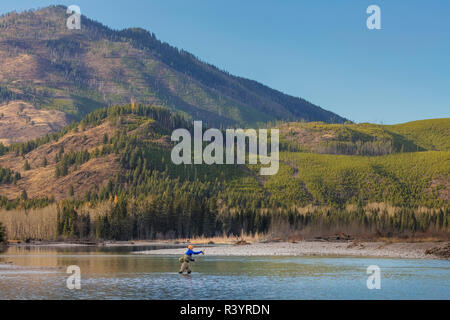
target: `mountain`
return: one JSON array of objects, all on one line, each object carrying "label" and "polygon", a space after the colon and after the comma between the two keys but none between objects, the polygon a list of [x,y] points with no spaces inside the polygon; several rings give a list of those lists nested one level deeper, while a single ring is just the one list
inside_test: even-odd
[{"label": "mountain", "polygon": [[10,101],[20,100],[40,109],[48,109],[61,111],[77,120],[97,108],[128,103],[132,101],[166,106],[196,120],[202,120],[211,126],[223,127],[230,126],[245,126],[277,120],[290,120],[321,121],[329,123],[345,122],[344,118],[297,97],[287,95],[251,80],[231,75],[200,60],[188,52],[178,49],[158,40],[154,34],[138,28],[113,30],[82,15],[82,30],[69,30],[66,26],[66,8],[62,6],[53,6],[37,10],[32,10],[19,13],[9,13],[0,17],[0,105]]},{"label": "mountain", "polygon": [[[81,30],[68,30],[65,24],[67,17],[65,7],[55,6],[33,11],[6,14],[0,18],[0,230],[4,224],[9,239],[112,239],[117,240],[253,234],[285,237],[300,232],[302,237],[344,232],[384,236],[401,235],[448,236],[450,231],[450,151],[449,138],[450,119],[431,119],[395,125],[355,124],[304,100],[286,95],[256,82],[231,75],[159,40],[153,34],[141,29],[113,30],[83,16]],[[171,160],[171,133],[176,128],[192,128],[192,120],[202,119],[208,127],[246,126],[264,123],[280,128],[280,159],[278,174],[271,176],[259,176],[260,165],[175,165]]]}]

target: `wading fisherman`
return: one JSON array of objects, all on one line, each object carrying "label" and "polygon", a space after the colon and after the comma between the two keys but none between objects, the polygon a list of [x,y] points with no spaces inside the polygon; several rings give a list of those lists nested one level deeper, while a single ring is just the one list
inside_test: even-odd
[{"label": "wading fisherman", "polygon": [[185,254],[185,256],[179,259],[180,263],[182,263],[181,268],[179,272],[181,275],[186,270],[189,275],[192,271],[190,267],[190,262],[196,260],[191,256],[194,255],[203,254],[204,256],[204,251],[199,251],[197,252],[193,251],[193,245],[188,245],[188,249]]}]

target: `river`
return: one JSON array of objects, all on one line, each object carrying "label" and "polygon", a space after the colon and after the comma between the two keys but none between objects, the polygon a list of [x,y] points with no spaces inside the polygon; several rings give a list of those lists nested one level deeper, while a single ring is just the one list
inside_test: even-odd
[{"label": "river", "polygon": [[[165,248],[156,246],[148,247],[57,247],[32,246],[26,247],[13,246],[0,253],[0,299],[450,299],[450,262],[442,260],[394,259],[339,257],[236,257],[200,256],[193,266],[193,273],[189,275],[179,275],[177,271],[180,265],[177,256],[154,256],[133,254],[132,251]],[[380,269],[380,280],[381,288],[369,290],[366,283],[368,278],[367,267],[376,264]],[[67,266],[75,265],[80,268],[80,289],[68,289],[66,282],[70,274],[66,274]]]}]

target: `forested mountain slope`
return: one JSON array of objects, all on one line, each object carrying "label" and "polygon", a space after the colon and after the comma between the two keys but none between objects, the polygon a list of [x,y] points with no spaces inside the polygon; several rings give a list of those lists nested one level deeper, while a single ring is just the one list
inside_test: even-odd
[{"label": "forested mountain slope", "polygon": [[[79,225],[89,228],[89,235],[104,238],[122,239],[166,236],[211,235],[219,233],[266,232],[280,219],[295,228],[326,228],[379,232],[448,231],[450,191],[450,151],[424,151],[406,152],[396,151],[383,155],[355,155],[321,154],[305,150],[294,150],[286,130],[281,130],[285,148],[280,155],[280,171],[274,176],[260,176],[258,165],[173,165],[170,155],[173,144],[169,139],[174,128],[191,128],[192,124],[165,108],[137,104],[99,109],[87,115],[81,122],[72,124],[61,131],[36,140],[0,147],[0,204],[6,217],[13,210],[41,208],[58,215],[59,234],[85,236]],[[358,129],[366,132],[368,125],[373,135],[379,132],[367,124]],[[288,123],[288,128],[305,127],[302,123]],[[325,127],[334,132],[334,125],[320,124],[321,131]],[[298,148],[307,148],[296,141]]]},{"label": "forested mountain slope", "polygon": [[254,125],[272,120],[343,122],[344,118],[301,99],[284,94],[254,81],[234,76],[200,60],[191,54],[158,40],[154,34],[138,28],[115,31],[82,15],[82,30],[69,30],[66,26],[66,7],[54,6],[38,10],[19,13],[10,13],[0,17],[0,105],[10,101],[22,100],[36,107],[62,111],[78,121],[95,108],[129,103],[133,101],[163,105],[180,112],[190,118],[204,121],[215,127]]}]

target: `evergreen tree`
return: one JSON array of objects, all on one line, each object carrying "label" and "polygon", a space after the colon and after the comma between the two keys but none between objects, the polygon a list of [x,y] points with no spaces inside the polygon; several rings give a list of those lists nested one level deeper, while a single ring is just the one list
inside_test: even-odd
[{"label": "evergreen tree", "polygon": [[26,201],[24,200],[28,200],[28,196],[26,191],[24,188],[21,193],[20,199]]},{"label": "evergreen tree", "polygon": [[25,160],[23,168],[25,171],[30,170],[30,166],[28,160]]},{"label": "evergreen tree", "polygon": [[70,185],[69,188],[69,196],[72,197],[74,196],[74,189],[73,185]]},{"label": "evergreen tree", "polygon": [[0,221],[0,244],[4,243],[6,240],[6,229]]}]

